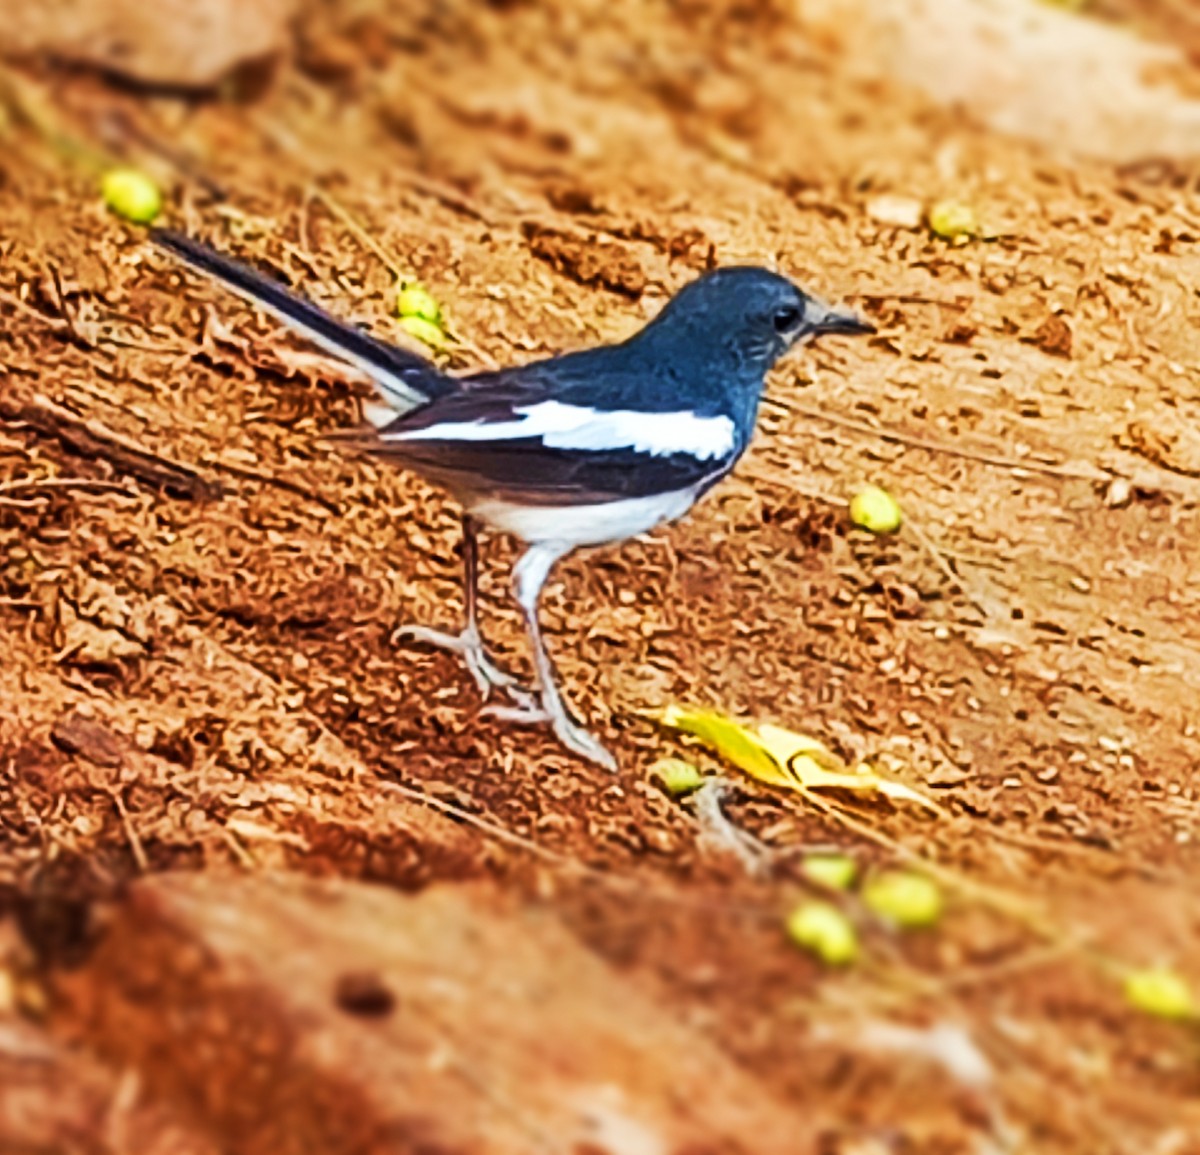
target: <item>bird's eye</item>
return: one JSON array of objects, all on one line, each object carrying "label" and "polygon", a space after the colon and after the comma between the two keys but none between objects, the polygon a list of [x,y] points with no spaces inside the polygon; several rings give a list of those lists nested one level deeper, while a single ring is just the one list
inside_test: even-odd
[{"label": "bird's eye", "polygon": [[775,312],[773,319],[774,328],[781,334],[789,332],[798,326],[802,317],[801,310],[795,306],[784,306]]}]

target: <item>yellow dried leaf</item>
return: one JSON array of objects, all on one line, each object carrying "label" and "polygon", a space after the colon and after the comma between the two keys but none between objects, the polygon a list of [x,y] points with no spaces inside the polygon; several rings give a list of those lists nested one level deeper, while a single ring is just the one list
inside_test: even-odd
[{"label": "yellow dried leaf", "polygon": [[770,757],[780,765],[789,769],[796,763],[803,761],[812,765],[811,773],[818,774],[823,771],[833,773],[844,773],[847,768],[844,761],[817,739],[768,723],[762,723],[757,728],[757,738]]},{"label": "yellow dried leaf", "polygon": [[751,732],[732,720],[714,711],[688,710],[672,705],[658,715],[659,720],[666,726],[697,737],[731,763],[758,780],[785,787],[791,784],[788,776]]},{"label": "yellow dried leaf", "polygon": [[802,792],[837,790],[882,795],[892,800],[913,802],[939,814],[945,811],[934,802],[906,785],[880,776],[866,762],[850,767],[817,739],[766,722],[753,731],[714,711],[688,710],[670,705],[657,716],[663,724],[699,738],[744,772],[766,784]]},{"label": "yellow dried leaf", "polygon": [[768,723],[758,726],[758,739],[771,757],[791,775],[796,786],[803,790],[835,789],[856,792],[878,793],[892,799],[912,802],[938,813],[944,813],[943,809],[931,800],[902,783],[882,777],[866,762],[850,767],[816,739]]}]

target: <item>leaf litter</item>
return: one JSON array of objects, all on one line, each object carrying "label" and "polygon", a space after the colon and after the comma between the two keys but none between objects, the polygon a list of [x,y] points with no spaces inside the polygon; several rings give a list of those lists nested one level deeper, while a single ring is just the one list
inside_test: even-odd
[{"label": "leaf litter", "polygon": [[868,762],[847,763],[817,739],[770,723],[743,725],[715,711],[686,708],[672,705],[651,714],[654,719],[670,729],[696,737],[737,768],[763,784],[809,796],[817,792],[841,792],[916,804],[943,818],[948,815],[943,807],[906,784],[879,774]]}]

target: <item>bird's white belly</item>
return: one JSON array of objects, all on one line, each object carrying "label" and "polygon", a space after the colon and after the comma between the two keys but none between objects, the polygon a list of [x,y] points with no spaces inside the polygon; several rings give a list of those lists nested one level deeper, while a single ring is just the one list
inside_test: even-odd
[{"label": "bird's white belly", "polygon": [[471,514],[494,529],[510,533],[526,542],[560,542],[574,547],[599,545],[623,540],[645,532],[660,524],[681,518],[696,500],[696,488],[685,490],[583,506],[547,507],[517,505],[496,499],[477,499],[467,506]]}]

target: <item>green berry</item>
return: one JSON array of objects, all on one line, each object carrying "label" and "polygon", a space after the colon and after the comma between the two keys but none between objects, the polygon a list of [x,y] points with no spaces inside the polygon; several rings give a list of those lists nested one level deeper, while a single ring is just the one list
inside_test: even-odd
[{"label": "green berry", "polygon": [[854,860],[845,855],[827,854],[813,854],[805,857],[801,864],[801,871],[807,879],[823,887],[838,890],[847,890],[853,883],[857,873],[857,865]]},{"label": "green berry", "polygon": [[685,760],[673,758],[666,758],[658,761],[650,769],[651,776],[657,778],[667,792],[673,797],[682,797],[694,792],[704,784],[706,777],[698,768]]},{"label": "green berry", "polygon": [[812,954],[828,966],[847,966],[858,958],[859,944],[855,928],[842,912],[832,904],[814,901],[801,904],[785,920],[785,930],[790,940],[796,945]]},{"label": "green berry", "polygon": [[400,317],[399,323],[403,329],[418,340],[434,349],[444,348],[449,343],[446,335],[439,326],[425,318],[414,315]]},{"label": "green berry", "polygon": [[1125,978],[1124,990],[1127,1003],[1139,1010],[1157,1017],[1172,1020],[1187,1020],[1196,1016],[1197,1009],[1188,986],[1181,976],[1174,972],[1163,969],[1149,969],[1129,973]]},{"label": "green berry", "polygon": [[114,212],[125,219],[138,224],[149,224],[160,214],[163,205],[161,192],[153,180],[144,174],[132,169],[114,169],[106,173],[102,179],[101,190],[106,205]]},{"label": "green berry", "polygon": [[869,880],[863,889],[863,902],[875,914],[901,928],[914,929],[933,926],[940,919],[944,905],[942,893],[936,883],[923,875],[905,871],[886,871]]},{"label": "green berry", "polygon": [[902,520],[902,513],[899,505],[887,491],[877,486],[869,485],[857,493],[852,499],[849,506],[849,517],[854,524],[875,534],[884,534],[893,532],[900,527]]},{"label": "green berry", "polygon": [[961,243],[980,234],[981,226],[975,211],[968,205],[950,200],[946,200],[933,205],[926,216],[930,229],[935,235],[955,243]]},{"label": "green berry", "polygon": [[435,298],[418,282],[401,282],[396,299],[396,311],[401,318],[412,317],[421,319],[440,327],[443,321],[442,310]]}]

